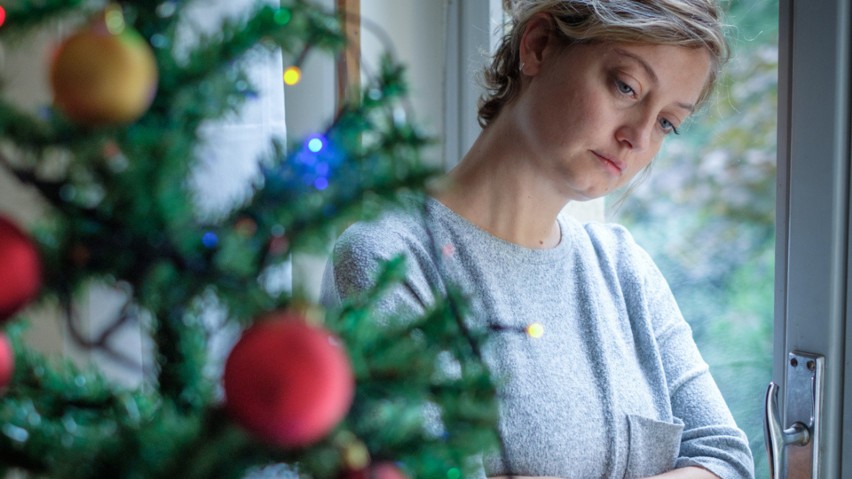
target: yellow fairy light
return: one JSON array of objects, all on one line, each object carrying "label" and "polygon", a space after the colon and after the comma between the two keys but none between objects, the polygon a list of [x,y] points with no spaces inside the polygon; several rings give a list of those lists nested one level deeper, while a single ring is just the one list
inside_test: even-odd
[{"label": "yellow fairy light", "polygon": [[526,329],[526,333],[531,337],[536,339],[541,337],[545,331],[543,327],[540,323],[536,322],[528,325]]},{"label": "yellow fairy light", "polygon": [[286,85],[291,86],[297,84],[301,79],[302,73],[299,67],[295,66],[289,66],[284,72],[283,78]]},{"label": "yellow fairy light", "polygon": [[371,460],[369,451],[364,443],[358,439],[355,435],[347,431],[341,431],[334,436],[334,441],[339,450],[343,464],[347,469],[354,470],[359,470],[363,469],[369,465]]},{"label": "yellow fairy light", "polygon": [[108,31],[114,35],[119,35],[125,30],[125,22],[122,10],[120,5],[114,3],[106,6],[104,13],[104,20]]},{"label": "yellow fairy light", "polygon": [[370,455],[366,446],[361,441],[353,441],[353,442],[345,446],[342,451],[342,458],[343,462],[349,469],[358,470],[365,468],[370,462]]}]

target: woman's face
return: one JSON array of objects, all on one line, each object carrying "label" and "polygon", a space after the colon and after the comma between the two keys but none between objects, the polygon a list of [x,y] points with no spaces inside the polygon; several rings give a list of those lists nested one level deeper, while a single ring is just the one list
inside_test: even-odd
[{"label": "woman's face", "polygon": [[667,135],[675,134],[692,111],[707,81],[710,70],[710,56],[705,50],[663,45],[617,43],[578,45],[566,47],[547,41],[537,54],[525,59],[523,71],[527,81],[517,103],[518,125],[532,161],[541,166],[555,187],[570,200],[585,200],[600,197],[625,184],[650,163]]}]

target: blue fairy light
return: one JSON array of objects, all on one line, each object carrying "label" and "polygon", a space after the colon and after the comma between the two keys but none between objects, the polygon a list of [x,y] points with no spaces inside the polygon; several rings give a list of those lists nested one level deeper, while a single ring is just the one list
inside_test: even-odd
[{"label": "blue fairy light", "polygon": [[330,185],[331,181],[345,157],[334,142],[321,133],[315,133],[304,138],[298,148],[294,150],[286,163],[281,167],[279,179],[284,183],[298,188],[308,188],[321,191],[327,189]]},{"label": "blue fairy light", "polygon": [[43,120],[50,120],[54,115],[54,111],[53,107],[49,106],[42,106],[38,108],[37,113],[38,117]]},{"label": "blue fairy light", "polygon": [[322,150],[324,146],[324,142],[321,137],[314,137],[309,139],[307,144],[308,150],[314,153],[318,153]]},{"label": "blue fairy light", "polygon": [[315,154],[303,150],[295,153],[294,158],[295,162],[299,165],[312,166],[316,163],[317,159]]},{"label": "blue fairy light", "polygon": [[156,10],[157,15],[163,18],[168,18],[172,16],[176,13],[177,9],[177,1],[166,1],[159,5]]},{"label": "blue fairy light", "polygon": [[215,233],[211,232],[206,232],[202,237],[202,243],[206,248],[210,249],[215,248],[218,244],[218,237]]},{"label": "blue fairy light", "polygon": [[324,177],[318,177],[314,182],[314,186],[316,189],[321,191],[326,189],[329,185],[328,179]]},{"label": "blue fairy light", "polygon": [[157,33],[151,36],[150,41],[152,45],[156,48],[161,49],[168,47],[169,43],[168,39],[165,35]]}]

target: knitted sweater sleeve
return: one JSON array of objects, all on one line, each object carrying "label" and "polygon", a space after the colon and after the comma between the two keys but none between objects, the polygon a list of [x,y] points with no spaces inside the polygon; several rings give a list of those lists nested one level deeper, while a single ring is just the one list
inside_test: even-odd
[{"label": "knitted sweater sleeve", "polygon": [[698,466],[707,469],[723,479],[750,479],[754,477],[752,456],[745,433],[738,428],[714,380],[693,339],[691,328],[682,316],[667,282],[648,254],[627,237],[632,246],[632,257],[638,278],[642,283],[647,307],[657,340],[659,355],[668,385],[668,393],[673,416],[681,419],[685,423],[676,467]]}]

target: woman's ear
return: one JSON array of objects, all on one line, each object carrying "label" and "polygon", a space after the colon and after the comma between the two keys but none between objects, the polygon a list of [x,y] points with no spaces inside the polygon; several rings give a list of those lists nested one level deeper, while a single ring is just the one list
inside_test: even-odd
[{"label": "woman's ear", "polygon": [[536,76],[540,71],[546,48],[551,42],[551,34],[553,26],[551,17],[545,13],[538,13],[529,19],[525,26],[520,42],[519,57],[521,74],[527,76]]}]

